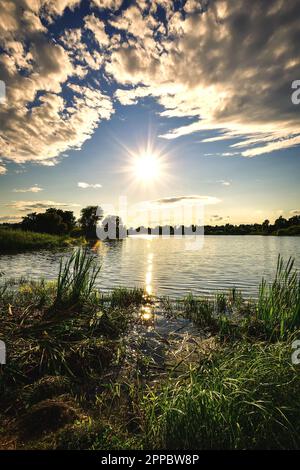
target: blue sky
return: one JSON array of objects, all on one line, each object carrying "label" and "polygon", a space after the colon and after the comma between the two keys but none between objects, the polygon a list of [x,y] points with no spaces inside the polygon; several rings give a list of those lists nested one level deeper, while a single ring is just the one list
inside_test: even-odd
[{"label": "blue sky", "polygon": [[[113,204],[117,213],[119,196],[126,196],[129,205],[145,202],[159,206],[162,199],[172,198],[205,202],[205,223],[237,223],[260,222],[267,218],[273,220],[282,214],[287,218],[299,211],[299,118],[300,108],[291,103],[291,82],[300,77],[299,59],[293,43],[299,30],[295,21],[296,7],[271,0],[267,19],[260,2],[253,1],[250,14],[246,2],[208,1],[169,2],[165,0],[150,2],[124,2],[120,0],[66,1],[58,3],[44,0],[1,1],[0,79],[6,83],[6,101],[0,103],[0,167],[1,193],[0,220],[19,220],[25,213],[54,206],[70,209],[78,216],[81,208],[90,204],[100,205]],[[137,179],[135,164],[147,152],[157,165],[157,178],[147,178],[147,170]],[[136,222],[143,223],[143,216]]]}]

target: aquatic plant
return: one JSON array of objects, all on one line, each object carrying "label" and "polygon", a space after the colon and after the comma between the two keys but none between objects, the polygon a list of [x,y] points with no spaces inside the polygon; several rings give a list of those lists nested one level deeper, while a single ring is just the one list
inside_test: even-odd
[{"label": "aquatic plant", "polygon": [[191,320],[194,324],[198,326],[203,327],[215,324],[215,319],[213,318],[214,310],[214,304],[213,300],[206,298],[196,297],[192,294],[188,294],[182,301],[182,309],[185,317]]},{"label": "aquatic plant", "polygon": [[262,323],[266,334],[273,339],[281,339],[287,336],[290,331],[300,327],[300,280],[298,271],[294,267],[294,259],[290,258],[285,264],[280,254],[278,257],[276,273],[273,282],[269,284],[263,279],[259,288],[259,294],[256,311],[256,319]]},{"label": "aquatic plant", "polygon": [[116,307],[125,308],[131,305],[139,305],[145,301],[145,293],[144,289],[138,288],[133,288],[131,289],[119,287],[120,288],[115,288],[112,292],[110,296],[110,303],[111,307]]},{"label": "aquatic plant", "polygon": [[60,261],[59,274],[58,274],[56,295],[54,303],[55,306],[62,305],[73,305],[84,299],[88,299],[91,294],[94,287],[97,276],[101,268],[96,265],[95,258],[91,255],[89,255],[86,249],[76,249],[72,254],[69,259]]}]

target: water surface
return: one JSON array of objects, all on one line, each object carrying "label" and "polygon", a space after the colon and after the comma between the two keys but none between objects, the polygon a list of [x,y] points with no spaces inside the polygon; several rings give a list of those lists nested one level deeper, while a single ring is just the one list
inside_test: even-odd
[{"label": "water surface", "polygon": [[[277,257],[279,253],[286,259],[292,255],[295,259],[297,268],[300,269],[300,237],[244,236],[205,236],[202,249],[190,249],[186,238],[165,238],[146,236],[144,237],[130,237],[122,241],[98,242],[91,250],[98,262],[102,267],[97,283],[98,287],[105,291],[117,286],[134,286],[145,287],[149,293],[160,296],[165,295],[173,297],[180,297],[189,292],[197,294],[210,294],[217,290],[222,290],[234,287],[241,289],[245,296],[256,296],[258,284],[263,276],[269,279],[273,276],[276,266]],[[0,256],[0,271],[4,272],[6,278],[17,278],[22,277],[33,279],[45,278],[52,279],[57,277],[59,262],[62,256],[69,256],[70,251],[66,250],[54,251],[40,250],[42,251]]]}]

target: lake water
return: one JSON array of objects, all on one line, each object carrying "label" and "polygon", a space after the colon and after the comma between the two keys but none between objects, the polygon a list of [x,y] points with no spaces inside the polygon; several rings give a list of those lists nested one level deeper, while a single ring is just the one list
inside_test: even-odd
[{"label": "lake water", "polygon": [[[224,290],[235,287],[241,290],[246,297],[256,297],[261,278],[271,279],[276,268],[277,257],[279,253],[286,259],[291,256],[295,258],[295,266],[300,269],[300,237],[244,236],[206,236],[202,247],[198,247],[193,238],[163,238],[147,236],[140,237],[134,236],[121,241],[99,242],[90,250],[102,267],[97,283],[98,287],[105,291],[117,286],[133,287],[137,286],[146,288],[149,293],[159,296],[180,297],[191,291],[196,294],[210,294],[217,290]],[[70,252],[65,250],[55,251],[42,251],[0,256],[0,271],[5,273],[5,278],[13,278],[24,277],[30,279],[52,279],[57,277],[59,262],[62,256],[68,256]]]}]

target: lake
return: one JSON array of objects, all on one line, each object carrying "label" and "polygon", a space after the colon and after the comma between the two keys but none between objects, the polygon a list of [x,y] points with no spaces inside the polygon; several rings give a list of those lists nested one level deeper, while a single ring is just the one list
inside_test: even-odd
[{"label": "lake", "polygon": [[[117,286],[131,287],[135,286],[144,287],[150,293],[158,296],[165,295],[172,297],[180,297],[189,292],[197,294],[210,294],[217,290],[223,290],[235,287],[241,290],[247,298],[257,296],[259,282],[263,276],[270,280],[276,269],[277,257],[279,253],[286,259],[292,255],[295,259],[295,267],[300,268],[300,237],[250,236],[206,236],[202,247],[197,247],[194,242],[195,238],[165,238],[150,236],[133,236],[121,241],[97,242],[91,250],[98,262],[102,267],[97,283],[98,287],[105,291]],[[70,252],[65,250],[55,251],[42,251],[0,256],[0,271],[4,273],[4,278],[15,278],[24,277],[30,279],[52,279],[57,277],[59,262],[62,256],[68,256]]]}]

